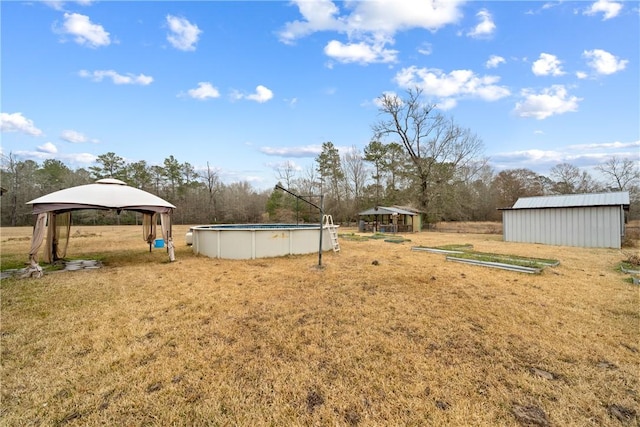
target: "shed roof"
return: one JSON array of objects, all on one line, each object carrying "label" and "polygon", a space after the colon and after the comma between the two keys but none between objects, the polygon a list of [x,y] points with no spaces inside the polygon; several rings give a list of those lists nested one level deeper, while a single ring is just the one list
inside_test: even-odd
[{"label": "shed roof", "polygon": [[416,215],[419,213],[409,211],[405,209],[394,207],[387,207],[377,206],[364,211],[359,213],[360,216],[373,215],[390,215],[395,213],[402,215]]},{"label": "shed roof", "polygon": [[621,206],[628,207],[630,203],[629,192],[624,191],[620,192],[596,193],[545,196],[519,198],[511,209],[529,209],[552,208],[577,207],[610,206]]}]

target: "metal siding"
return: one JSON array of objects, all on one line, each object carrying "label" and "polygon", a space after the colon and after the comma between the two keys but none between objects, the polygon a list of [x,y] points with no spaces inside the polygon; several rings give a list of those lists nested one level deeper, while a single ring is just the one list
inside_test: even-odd
[{"label": "metal siding", "polygon": [[561,212],[557,210],[551,210],[550,212],[556,228],[555,238],[553,244],[558,245],[562,244],[563,238],[563,230],[565,226],[562,220]]},{"label": "metal siding", "polygon": [[587,242],[588,247],[592,247],[605,246],[605,247],[609,246],[609,239],[607,238],[608,232],[611,228],[606,223],[607,216],[605,210],[601,208],[589,208],[592,223],[595,224],[595,233],[591,236],[596,237]]},{"label": "metal siding", "polygon": [[571,226],[571,237],[569,241],[568,240],[568,245],[573,246],[585,246],[585,237],[587,233],[585,233],[585,227],[588,227],[589,219],[589,213],[588,209],[570,209],[572,215]]},{"label": "metal siding", "polygon": [[581,224],[580,223],[580,211],[576,209],[562,209],[566,214],[567,218],[566,223],[566,237],[564,245],[568,245],[575,246],[579,244],[579,232]]},{"label": "metal siding", "polygon": [[581,242],[580,246],[589,247],[598,246],[601,239],[601,233],[599,224],[600,218],[597,211],[596,211],[591,207],[580,209],[583,213],[583,222],[580,229],[581,237]]},{"label": "metal siding", "polygon": [[586,247],[597,247],[620,248],[622,231],[620,206],[598,206],[600,207],[535,209],[515,210],[503,211],[503,237],[505,241]]}]

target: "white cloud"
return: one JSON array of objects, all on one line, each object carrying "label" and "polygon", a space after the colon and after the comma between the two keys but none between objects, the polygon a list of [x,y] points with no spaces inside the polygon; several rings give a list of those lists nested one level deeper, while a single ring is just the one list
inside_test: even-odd
[{"label": "white cloud", "polygon": [[372,103],[378,108],[380,108],[384,107],[383,103],[382,101],[383,97],[389,100],[393,99],[395,105],[401,106],[403,103],[402,99],[396,92],[390,91],[383,91],[383,96],[378,97],[374,99]]},{"label": "white cloud", "polygon": [[167,40],[171,43],[171,45],[177,49],[185,51],[191,51],[195,50],[195,45],[198,41],[199,37],[202,32],[197,25],[190,23],[187,19],[171,15],[167,15],[166,19],[170,32],[167,36]]},{"label": "white cloud", "polygon": [[322,152],[322,145],[306,145],[308,146],[284,147],[261,147],[259,150],[261,153],[272,156],[289,157],[300,158],[315,157]]},{"label": "white cloud", "polygon": [[467,35],[474,38],[479,38],[491,36],[495,30],[496,26],[489,11],[485,9],[481,9],[476,15],[480,21],[473,30],[469,31]]},{"label": "white cloud", "polygon": [[487,68],[496,68],[502,63],[506,63],[506,59],[502,57],[497,55],[491,55],[485,64],[486,69]]},{"label": "white cloud", "polygon": [[111,42],[109,33],[105,31],[102,26],[91,22],[88,16],[75,13],[65,13],[63,26],[59,31],[64,34],[68,34],[74,36],[74,40],[81,45],[86,45],[92,48],[96,48],[102,46],[108,46]]},{"label": "white cloud", "polygon": [[547,118],[554,115],[577,111],[579,102],[583,99],[573,96],[569,96],[566,89],[563,85],[554,85],[549,88],[545,88],[541,93],[535,93],[529,89],[522,90],[521,94],[525,99],[521,102],[516,103],[514,111],[519,117],[532,117],[539,120]]},{"label": "white cloud", "polygon": [[69,154],[61,155],[60,158],[68,161],[73,163],[86,164],[92,164],[97,160],[97,156],[89,153],[71,153]]},{"label": "white cloud", "polygon": [[295,39],[303,37],[317,31],[334,30],[342,30],[346,29],[345,23],[334,15],[339,14],[339,9],[331,0],[299,1],[294,0],[292,3],[297,5],[300,13],[305,20],[299,21],[295,21],[286,23],[284,29],[280,31],[279,36],[281,41],[288,44],[293,42]]},{"label": "white cloud", "polygon": [[47,143],[37,147],[37,151],[43,153],[52,154],[56,154],[58,151],[57,147],[52,143],[51,142],[47,142]]},{"label": "white cloud", "polygon": [[294,109],[298,102],[298,99],[295,97],[290,99],[286,99],[284,100],[289,106],[290,107]]},{"label": "white cloud", "polygon": [[256,101],[260,103],[263,103],[273,98],[273,92],[269,89],[259,84],[256,88],[256,93],[246,96],[247,99]]},{"label": "white cloud", "polygon": [[198,88],[188,90],[188,95],[193,98],[201,100],[204,100],[212,98],[219,98],[220,94],[217,88],[213,87],[210,82],[198,82]]},{"label": "white cloud", "polygon": [[[612,143],[577,144],[578,145],[560,146],[553,150],[545,150],[533,149],[491,154],[491,164],[501,169],[525,168],[537,171],[546,175],[551,168],[560,163],[569,163],[578,167],[587,169],[594,168],[614,155],[621,157],[640,160],[640,156],[637,147],[640,147],[640,140],[635,142],[623,143],[616,142]],[[593,170],[592,175],[597,175],[597,171]]]},{"label": "white cloud", "polygon": [[602,143],[580,144],[569,145],[571,146],[567,147],[572,150],[612,150],[632,148],[640,148],[640,141],[626,142],[614,141],[616,142]]},{"label": "white cloud", "polygon": [[279,33],[280,42],[291,44],[296,40],[318,31],[333,31],[346,35],[347,41],[333,41],[325,47],[325,53],[338,61],[364,64],[372,62],[395,62],[397,54],[395,50],[385,49],[386,45],[395,43],[393,37],[397,32],[417,28],[436,31],[446,25],[458,22],[462,15],[460,11],[462,0],[441,1],[437,0],[380,0],[340,2],[344,7],[344,14],[332,0],[293,0],[303,19],[286,23]]},{"label": "white cloud", "polygon": [[432,46],[430,43],[424,42],[417,50],[420,54],[427,55],[431,55],[431,54],[433,50]]},{"label": "white cloud", "polygon": [[82,70],[78,73],[80,77],[92,79],[94,81],[99,82],[106,78],[110,78],[114,84],[120,85],[123,84],[133,84],[146,86],[153,82],[153,77],[142,74],[136,75],[129,73],[122,75],[113,70],[96,70],[92,72],[86,70]]},{"label": "white cloud", "polygon": [[374,0],[351,3],[356,6],[353,11],[346,19],[348,31],[359,31],[392,35],[399,31],[418,28],[435,31],[447,25],[458,22],[462,15],[459,9],[464,2],[455,0],[445,2],[437,0],[407,0],[400,2],[396,0]]},{"label": "white cloud", "polygon": [[16,156],[20,158],[29,159],[37,161],[38,160],[42,160],[54,157],[49,153],[43,151],[39,151],[36,148],[36,151],[24,150],[17,150],[13,152]]},{"label": "white cloud", "polygon": [[0,130],[3,132],[19,132],[34,136],[40,136],[44,133],[35,126],[32,120],[26,118],[19,112],[15,113],[0,113]]},{"label": "white cloud", "polygon": [[242,93],[236,92],[233,96],[237,99],[242,99],[242,98],[255,101],[259,103],[263,103],[268,101],[273,98],[273,92],[266,87],[262,85],[258,85],[256,88],[256,92],[252,94],[246,95],[240,94]]},{"label": "white cloud", "polygon": [[64,10],[64,1],[54,0],[44,0],[43,3],[53,9],[60,11]]},{"label": "white cloud", "polygon": [[400,2],[393,0],[374,0],[359,2],[349,2],[343,3],[352,10],[341,16],[339,8],[331,0],[294,0],[303,19],[287,23],[279,34],[281,42],[290,43],[297,39],[318,31],[336,31],[355,36],[365,34],[383,34],[391,36],[397,32],[414,28],[419,28],[435,31],[444,26],[458,22],[462,15],[459,9],[464,2],[460,0],[455,0],[443,2],[436,0],[407,0]]},{"label": "white cloud", "polygon": [[619,13],[622,8],[622,3],[606,0],[598,0],[592,4],[589,8],[584,11],[584,14],[589,15],[595,15],[599,13],[603,13],[603,20],[607,20],[616,17]]},{"label": "white cloud", "polygon": [[588,51],[584,51],[583,56],[588,60],[588,64],[596,73],[608,75],[623,70],[628,62],[628,60],[620,60],[615,56],[608,52],[600,49],[596,49]]},{"label": "white cloud", "polygon": [[18,157],[26,159],[39,160],[51,159],[54,158],[67,163],[89,165],[95,163],[97,156],[87,153],[76,153],[62,154],[57,152],[57,148],[53,147],[56,152],[50,152],[46,149],[53,149],[46,144],[42,146],[37,147],[35,151],[23,150],[13,152]]},{"label": "white cloud", "polygon": [[531,149],[527,150],[520,150],[516,151],[499,153],[494,158],[504,160],[508,159],[512,161],[524,161],[524,160],[535,163],[545,162],[552,163],[560,163],[563,158],[563,152],[556,150],[548,150]]},{"label": "white cloud", "polygon": [[365,42],[353,43],[344,44],[336,40],[332,40],[324,47],[324,53],[328,56],[342,63],[351,63],[353,62],[365,64],[370,63],[383,63],[396,62],[398,51],[394,50],[384,49],[384,43],[369,44]]},{"label": "white cloud", "polygon": [[297,164],[291,160],[286,160],[281,162],[266,162],[266,166],[270,167],[276,171],[281,170],[289,170],[295,172],[299,172],[303,170],[303,167]]},{"label": "white cloud", "polygon": [[[59,0],[44,0],[43,3],[52,8],[59,11],[63,11],[64,9],[65,3],[69,3],[68,2]],[[94,1],[95,0],[78,0],[74,3],[81,5],[82,6],[87,6],[91,5]]]},{"label": "white cloud", "polygon": [[457,105],[457,100],[454,98],[444,98],[437,102],[437,107],[441,110],[445,111],[450,110],[456,107]]},{"label": "white cloud", "polygon": [[87,140],[86,136],[81,133],[74,130],[64,130],[61,135],[61,139],[62,139],[68,142],[75,143],[82,143],[87,142]]},{"label": "white cloud", "polygon": [[577,71],[576,73],[576,77],[579,79],[584,79],[588,77],[588,74],[582,71]]},{"label": "white cloud", "polygon": [[539,59],[535,61],[532,65],[532,71],[535,75],[540,76],[552,75],[553,76],[559,76],[565,74],[561,66],[561,61],[554,55],[546,53],[541,53]]},{"label": "white cloud", "polygon": [[394,79],[399,86],[406,89],[416,87],[422,88],[424,95],[440,98],[436,103],[442,108],[446,107],[450,108],[455,105],[456,100],[467,98],[477,98],[487,101],[495,101],[510,95],[509,88],[497,85],[500,79],[498,76],[477,76],[472,70],[454,70],[447,74],[438,69],[420,68],[412,66],[403,69],[397,73]]}]

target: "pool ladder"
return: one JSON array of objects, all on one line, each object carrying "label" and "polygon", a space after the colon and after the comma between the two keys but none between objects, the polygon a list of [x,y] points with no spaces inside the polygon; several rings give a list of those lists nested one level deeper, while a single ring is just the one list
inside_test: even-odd
[{"label": "pool ladder", "polygon": [[337,228],[333,222],[332,215],[324,215],[323,220],[324,226],[327,226],[331,239],[333,249],[334,253],[340,251],[340,246],[338,241]]}]

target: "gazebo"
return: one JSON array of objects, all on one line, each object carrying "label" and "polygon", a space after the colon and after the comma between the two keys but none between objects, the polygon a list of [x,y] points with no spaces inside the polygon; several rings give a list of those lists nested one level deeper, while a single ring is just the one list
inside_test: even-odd
[{"label": "gazebo", "polygon": [[362,232],[368,231],[377,232],[419,232],[421,229],[421,213],[407,208],[394,206],[390,207],[376,206],[367,210],[360,212],[359,231]]},{"label": "gazebo", "polygon": [[174,248],[171,227],[171,216],[175,206],[159,197],[145,191],[129,186],[124,182],[113,178],[108,178],[99,180],[92,184],[78,186],[54,192],[28,202],[33,208],[33,214],[37,216],[34,228],[29,255],[30,265],[25,275],[42,277],[42,269],[38,263],[37,253],[44,240],[46,230],[47,237],[46,242],[45,261],[51,263],[66,256],[72,212],[86,209],[115,210],[119,213],[123,210],[139,212],[143,214],[143,239],[150,244],[155,240],[156,232],[157,216],[160,216],[162,236],[167,246],[170,261],[175,261]]}]

